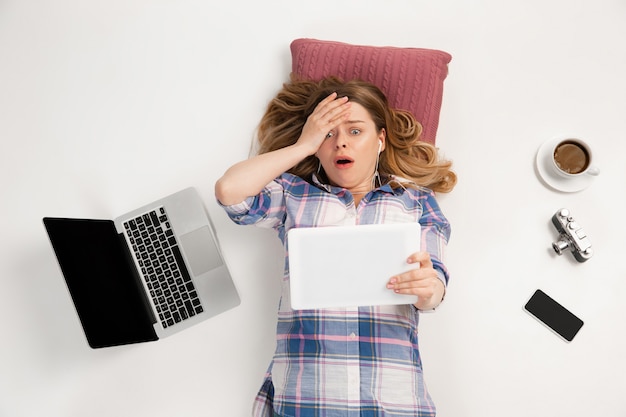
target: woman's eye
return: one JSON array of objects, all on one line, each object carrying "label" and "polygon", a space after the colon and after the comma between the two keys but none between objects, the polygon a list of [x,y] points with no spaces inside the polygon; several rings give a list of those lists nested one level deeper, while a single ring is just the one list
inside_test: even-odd
[{"label": "woman's eye", "polygon": [[360,129],[358,129],[354,128],[356,129],[351,129],[350,133],[353,135],[357,135],[360,134],[361,130],[360,132]]},{"label": "woman's eye", "polygon": [[330,138],[334,136],[334,133],[331,131],[329,131],[326,135],[325,139],[326,137],[326,139]]}]

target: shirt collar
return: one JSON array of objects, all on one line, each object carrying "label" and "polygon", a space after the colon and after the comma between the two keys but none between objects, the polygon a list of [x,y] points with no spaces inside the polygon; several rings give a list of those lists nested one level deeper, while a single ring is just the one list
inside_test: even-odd
[{"label": "shirt collar", "polygon": [[[322,183],[316,174],[312,174],[312,180],[315,185],[324,190],[328,192],[333,194],[337,194],[345,190],[344,188]],[[391,181],[387,181],[385,184],[378,188],[371,191],[376,192],[383,192],[397,195],[401,195],[406,189],[405,187],[401,186],[396,188],[392,188],[390,184]],[[390,180],[394,180],[401,184],[408,181],[400,177],[393,175],[389,175],[388,178]]]}]

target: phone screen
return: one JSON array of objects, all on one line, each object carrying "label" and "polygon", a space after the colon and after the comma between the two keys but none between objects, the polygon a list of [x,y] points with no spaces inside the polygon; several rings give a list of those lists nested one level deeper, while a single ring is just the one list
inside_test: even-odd
[{"label": "phone screen", "polygon": [[583,325],[583,321],[542,291],[537,289],[536,291],[524,307],[526,310],[553,330],[566,340],[571,341]]}]

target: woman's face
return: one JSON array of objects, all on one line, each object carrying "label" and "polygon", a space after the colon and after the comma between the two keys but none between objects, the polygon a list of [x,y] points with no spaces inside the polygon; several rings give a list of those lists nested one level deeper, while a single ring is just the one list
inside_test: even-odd
[{"label": "woman's face", "polygon": [[331,184],[345,188],[353,192],[360,192],[369,191],[372,187],[372,180],[375,170],[380,147],[381,152],[385,146],[385,129],[378,131],[368,111],[361,105],[357,103],[352,103],[350,111],[350,117],[337,128],[329,132],[327,137],[316,153]]}]

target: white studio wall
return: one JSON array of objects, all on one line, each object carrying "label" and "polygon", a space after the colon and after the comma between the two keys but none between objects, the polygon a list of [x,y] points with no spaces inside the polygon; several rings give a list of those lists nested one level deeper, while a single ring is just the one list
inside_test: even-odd
[{"label": "white studio wall", "polygon": [[[1,206],[0,311],[5,326],[0,347],[0,417],[148,416],[247,416],[272,354],[279,281],[282,266],[281,247],[272,232],[233,225],[214,200],[213,184],[229,165],[248,156],[255,128],[269,100],[287,78],[290,70],[289,44],[294,38],[309,37],[359,44],[410,46],[445,50],[453,56],[446,81],[437,143],[444,155],[454,161],[460,184],[450,195],[440,195],[440,202],[453,227],[447,258],[452,277],[444,307],[421,318],[421,344],[426,380],[441,417],[626,416],[626,371],[623,300],[626,295],[626,267],[623,261],[625,224],[619,219],[626,200],[624,153],[626,125],[626,3],[620,0],[578,1],[490,1],[321,1],[310,4],[273,0],[263,2],[155,1],[5,1],[0,3],[0,166]],[[40,219],[45,216],[108,218],[186,186],[198,187],[211,216],[242,300],[240,306],[176,336],[154,343],[99,350],[88,348]],[[541,183],[534,164],[537,149],[547,140],[569,133],[588,141],[602,172],[587,189],[573,193],[558,192]],[[543,289],[586,322],[572,342],[564,342],[521,309],[537,288]],[[571,208],[591,238],[596,254],[586,263],[577,263],[570,254],[556,255],[550,246],[557,234],[549,219],[561,207]]]}]

